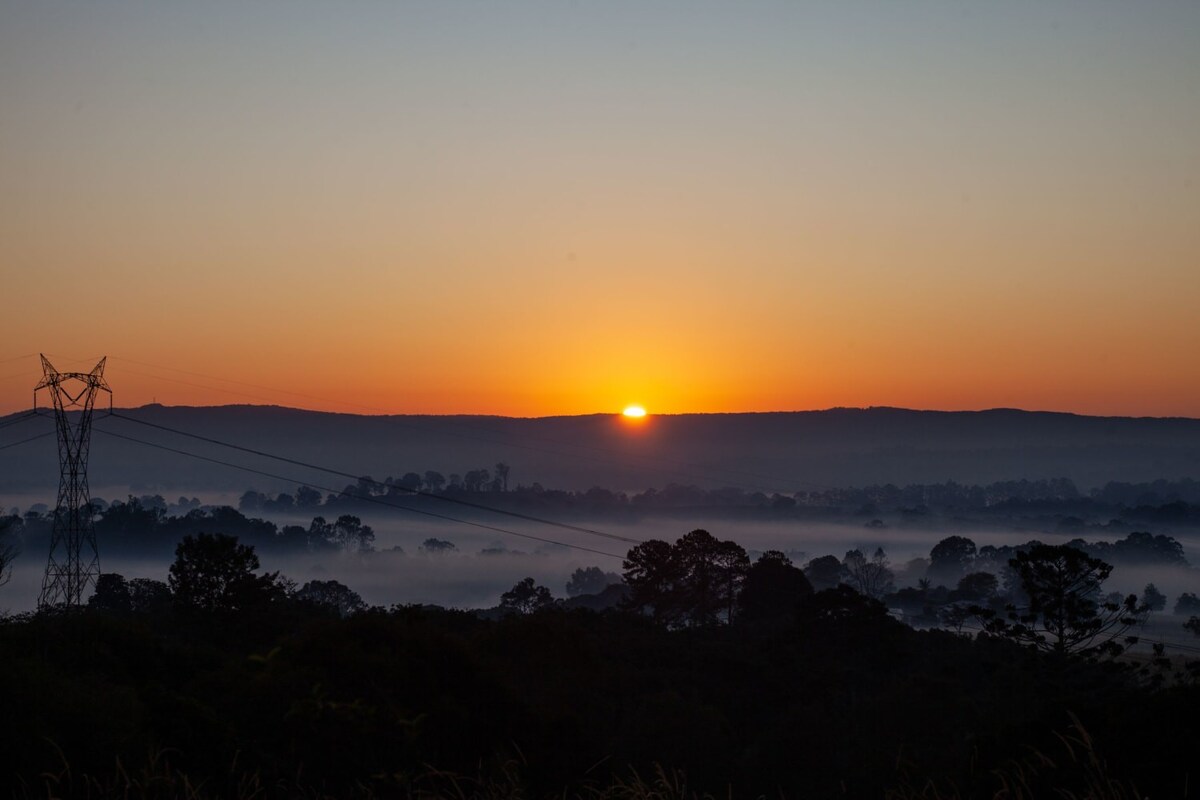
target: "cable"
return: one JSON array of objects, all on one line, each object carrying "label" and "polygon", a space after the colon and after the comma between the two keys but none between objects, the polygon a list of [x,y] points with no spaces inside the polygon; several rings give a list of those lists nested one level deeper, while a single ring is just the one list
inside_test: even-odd
[{"label": "cable", "polygon": [[44,433],[22,440],[3,445],[0,445],[0,450],[3,450],[50,436],[54,435],[54,431]]},{"label": "cable", "polygon": [[[342,471],[255,449],[176,429],[125,415],[119,412],[112,412],[110,416],[160,430],[281,462],[354,480],[365,480],[376,486],[386,486],[382,482]],[[498,514],[631,544],[641,544],[642,540],[560,522],[518,512],[501,509],[479,503],[418,490],[398,487],[411,496],[424,497]]]},{"label": "cable", "polygon": [[5,364],[10,363],[24,359],[36,357],[37,353],[32,353],[0,360],[0,364]]},{"label": "cable", "polygon": [[[511,530],[389,502],[383,498],[359,496],[353,496],[356,499],[452,522],[504,534],[569,548],[607,557],[624,559],[625,556]],[[262,476],[304,485],[341,496],[351,496],[348,492],[301,481],[289,477],[206,456],[121,434],[94,426],[94,431],[123,440]]]},{"label": "cable", "polygon": [[36,416],[41,416],[36,410],[30,410],[0,423],[0,429],[26,421]]},{"label": "cable", "polygon": [[[150,363],[114,355],[115,360],[137,364],[155,369],[161,369],[280,394],[290,395],[324,403],[335,402],[326,398],[232,379],[228,379]],[[531,451],[576,458],[581,456],[540,447],[444,429],[456,423],[448,423],[438,427],[440,432]],[[655,462],[669,466],[671,462],[642,456],[632,456],[613,449],[571,442],[562,442],[542,437],[529,437],[533,440],[619,456],[624,459],[645,463]],[[271,397],[204,385],[181,380],[127,370],[131,374],[273,403],[278,402]],[[430,430],[429,426],[398,419],[393,410],[346,401],[335,401],[342,405],[347,405],[386,415],[393,424],[423,430]],[[718,475],[738,475],[786,484],[774,476],[741,470],[700,466],[701,470]],[[644,466],[646,470],[695,480],[714,481],[713,475],[698,475],[672,468]],[[744,489],[777,492],[779,488],[728,481],[731,485]],[[812,488],[829,490],[837,487],[806,481],[790,481],[795,484]],[[612,458],[584,457],[604,463],[614,463]],[[474,426],[457,423],[457,427],[472,430],[480,430]]]}]

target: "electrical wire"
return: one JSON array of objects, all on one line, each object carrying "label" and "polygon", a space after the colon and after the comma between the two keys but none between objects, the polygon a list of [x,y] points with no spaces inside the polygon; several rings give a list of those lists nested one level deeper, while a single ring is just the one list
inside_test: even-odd
[{"label": "electrical wire", "polygon": [[54,431],[44,433],[22,440],[10,443],[4,445],[0,445],[0,450],[3,450],[54,435]]},{"label": "electrical wire", "polygon": [[297,480],[293,477],[285,476],[219,459],[117,433],[95,426],[93,430],[105,435],[203,461],[278,480],[282,480],[310,486],[335,495],[351,497],[355,499],[380,505],[503,534],[582,551],[611,558],[624,559],[625,556],[582,546],[464,519],[390,502],[386,498],[352,495],[346,491]]},{"label": "electrical wire", "polygon": [[[730,485],[744,489],[775,492],[788,482],[773,476],[725,467],[715,468],[700,466],[699,469],[713,474],[700,475],[670,467],[671,462],[650,457],[631,455],[609,448],[572,442],[563,442],[543,437],[526,437],[531,440],[618,456],[625,461],[656,463],[667,466],[642,466],[648,471],[701,481],[713,481],[715,475],[737,475],[769,481],[778,485],[774,487],[730,481]],[[453,427],[469,430],[480,430],[476,427],[458,422],[446,422],[438,426],[438,432],[450,434],[525,450],[575,458],[585,458],[603,463],[615,463],[615,459],[561,452],[547,448],[469,433],[454,431]],[[167,370],[193,376],[326,403],[334,401],[313,395],[159,365],[115,355],[114,360],[127,362],[155,369]],[[125,370],[135,375],[272,403],[277,401],[271,397],[190,382],[177,379]],[[392,424],[423,430],[433,430],[430,426],[400,419],[392,410],[346,401],[335,402],[385,415]],[[806,481],[790,481],[790,483],[815,489],[831,490],[837,487]]]},{"label": "electrical wire", "polygon": [[[386,487],[384,483],[347,472],[244,446],[142,420],[114,411],[109,416],[200,441],[297,466],[357,481],[363,480],[375,486]],[[642,540],[508,510],[449,496],[401,487],[389,487],[400,489],[410,496],[427,498],[528,521],[635,545],[640,544]]]},{"label": "electrical wire", "polygon": [[11,418],[0,423],[0,429],[4,428],[27,421],[32,418],[38,416],[42,416],[36,410],[30,410]]}]

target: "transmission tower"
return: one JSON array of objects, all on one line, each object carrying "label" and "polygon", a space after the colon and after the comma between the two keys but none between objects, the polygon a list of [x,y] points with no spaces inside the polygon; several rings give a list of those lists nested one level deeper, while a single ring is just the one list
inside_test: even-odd
[{"label": "transmission tower", "polygon": [[49,389],[55,409],[60,470],[60,479],[57,502],[54,514],[49,557],[38,601],[38,609],[80,607],[85,590],[96,581],[100,568],[88,486],[87,467],[93,409],[98,391],[108,392],[111,411],[111,390],[102,376],[106,358],[101,358],[90,373],[58,372],[42,354],[43,378],[34,390],[34,405],[36,411],[38,390]]}]

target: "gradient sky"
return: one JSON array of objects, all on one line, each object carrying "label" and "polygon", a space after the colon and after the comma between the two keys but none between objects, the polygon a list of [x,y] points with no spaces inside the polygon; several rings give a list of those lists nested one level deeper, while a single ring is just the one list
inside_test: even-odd
[{"label": "gradient sky", "polygon": [[1,3],[0,7],[0,298],[0,412],[28,407],[41,351],[66,370],[105,353],[118,404],[266,402],[348,411],[538,415],[615,411],[634,401],[654,412],[754,411],[873,405],[958,409],[1004,406],[1113,414],[1200,416],[1200,2],[705,2]]}]

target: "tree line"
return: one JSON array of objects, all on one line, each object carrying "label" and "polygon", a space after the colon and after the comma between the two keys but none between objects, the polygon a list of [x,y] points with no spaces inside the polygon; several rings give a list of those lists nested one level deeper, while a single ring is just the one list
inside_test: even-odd
[{"label": "tree line", "polygon": [[[802,569],[778,551],[752,558],[735,543],[695,529],[672,541],[644,542],[626,553],[618,606],[601,613],[568,609],[530,578],[512,587],[493,616],[418,607],[367,608],[349,586],[317,580],[298,586],[279,573],[261,570],[254,548],[226,534],[185,534],[162,582],[105,575],[83,614],[34,613],[0,621],[0,695],[11,721],[0,729],[0,791],[20,797],[170,796],[209,797],[584,797],[687,796],[680,788],[723,796],[991,797],[1019,778],[1032,796],[1082,796],[1096,780],[1129,796],[1183,796],[1200,738],[1193,723],[1200,706],[1200,664],[1115,660],[1140,601],[1107,619],[1106,563],[1076,548],[1033,543],[1016,549],[1006,563],[1018,594],[975,636],[916,630],[895,621],[884,603],[867,595],[875,553],[840,558],[836,586],[818,588],[813,560]],[[946,575],[975,575],[981,548],[946,537],[930,556]],[[571,576],[575,600],[615,577],[590,567]]]},{"label": "tree line", "polygon": [[[324,493],[307,486],[272,494],[247,489],[237,505],[244,513],[288,513],[337,508],[349,511],[386,507],[387,503],[421,507],[431,496],[468,499],[500,507],[579,516],[598,515],[629,517],[703,512],[706,517],[808,519],[836,516],[858,518],[869,527],[928,524],[939,515],[971,515],[982,519],[1027,520],[1063,532],[1120,526],[1197,524],[1200,520],[1200,495],[1189,480],[1143,484],[1111,483],[1083,494],[1067,479],[1001,481],[982,486],[953,483],[867,486],[813,491],[773,492],[735,487],[707,488],[675,482],[634,493],[597,486],[581,491],[554,489],[536,482],[509,484],[510,467],[501,463],[492,470],[483,468],[445,475],[436,471],[412,472],[379,480],[367,475],[335,492]],[[182,512],[185,497],[170,506]]]}]

